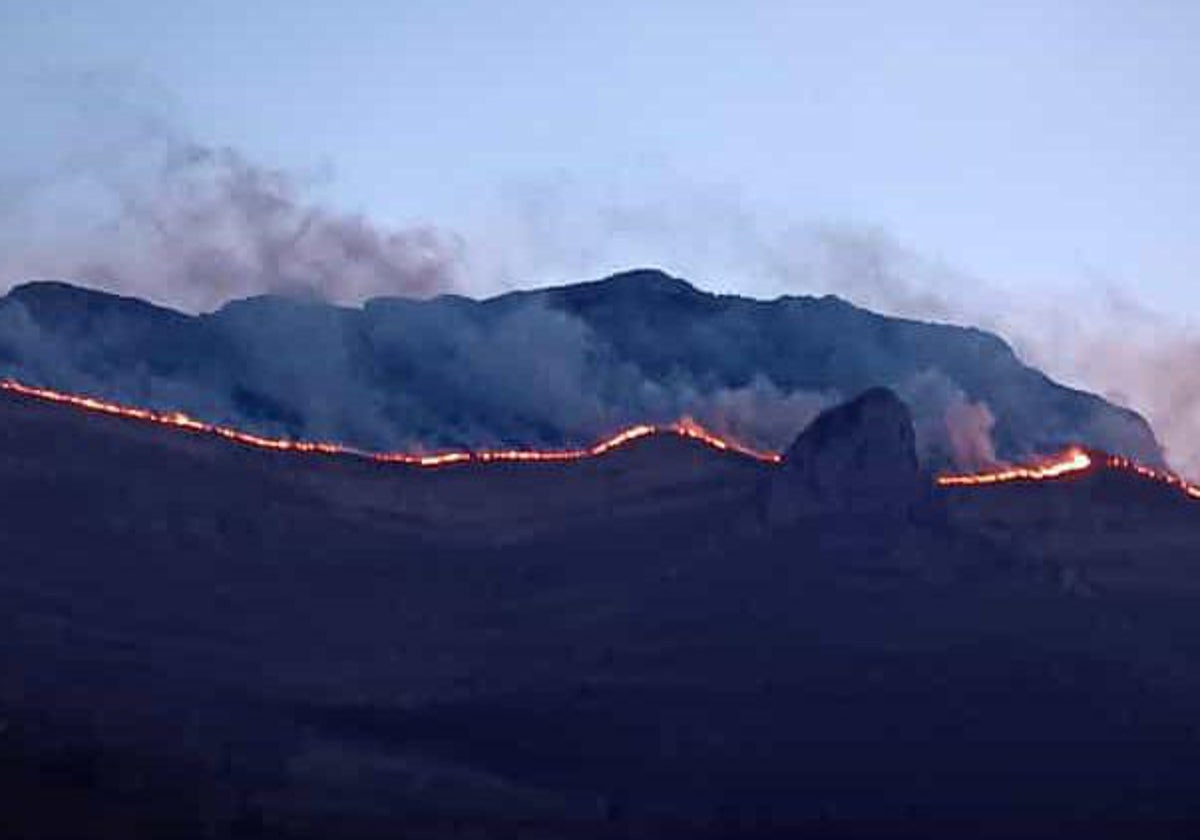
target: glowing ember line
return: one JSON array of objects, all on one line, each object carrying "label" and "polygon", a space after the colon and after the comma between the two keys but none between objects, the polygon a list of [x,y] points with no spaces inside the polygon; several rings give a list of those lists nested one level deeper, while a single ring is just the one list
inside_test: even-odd
[{"label": "glowing ember line", "polygon": [[1002,468],[994,471],[970,474],[944,475],[937,478],[938,486],[950,487],[991,485],[1018,482],[1032,482],[1052,480],[1083,473],[1098,468],[1130,473],[1177,490],[1194,499],[1200,499],[1200,487],[1173,473],[1144,466],[1124,457],[1104,454],[1092,454],[1079,447],[1072,447],[1058,456],[1034,465]]},{"label": "glowing ember line", "polygon": [[699,441],[715,449],[735,453],[768,463],[777,463],[783,459],[777,453],[759,451],[720,437],[687,418],[668,425],[641,424],[626,429],[587,448],[552,450],[513,449],[509,450],[453,451],[429,454],[394,452],[372,452],[332,442],[308,441],[266,437],[198,420],[178,411],[155,411],[29,385],[9,379],[0,381],[0,390],[92,412],[163,425],[196,433],[216,436],[245,446],[267,450],[331,456],[350,456],[378,462],[431,468],[467,463],[522,462],[558,462],[573,461],[600,456],[635,440],[653,435],[670,434]]},{"label": "glowing ember line", "polygon": [[[334,456],[349,456],[377,462],[432,468],[469,463],[569,462],[598,457],[644,437],[667,434],[698,441],[718,451],[731,452],[773,465],[782,462],[782,456],[778,453],[756,450],[714,434],[688,417],[666,425],[641,424],[630,427],[587,448],[548,450],[517,449],[503,450],[463,450],[427,454],[396,452],[373,452],[331,442],[271,438],[198,420],[180,412],[145,409],[29,385],[9,379],[0,381],[0,390],[96,413],[156,424],[191,432],[215,436],[244,446],[273,451]],[[942,475],[935,480],[942,488],[1056,480],[1100,468],[1126,472],[1171,487],[1195,499],[1200,499],[1200,487],[1172,473],[1143,466],[1127,458],[1090,452],[1080,447],[1072,447],[1057,456],[1031,465],[1006,467],[988,472]]]},{"label": "glowing ember line", "polygon": [[1094,463],[1091,457],[1084,449],[1073,447],[1054,459],[1030,466],[1009,467],[989,472],[938,476],[937,483],[941,486],[974,486],[1026,481],[1039,481],[1058,478],[1090,469]]},{"label": "glowing ember line", "polygon": [[1131,472],[1141,477],[1164,484],[1179,490],[1194,499],[1200,499],[1200,486],[1191,483],[1179,476],[1165,471],[1158,470],[1138,464],[1130,459],[1119,456],[1108,456],[1106,464],[1109,468]]}]

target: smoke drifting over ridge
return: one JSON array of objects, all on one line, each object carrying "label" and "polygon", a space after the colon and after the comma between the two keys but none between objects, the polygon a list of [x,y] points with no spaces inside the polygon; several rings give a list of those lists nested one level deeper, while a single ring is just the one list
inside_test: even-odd
[{"label": "smoke drifting over ridge", "polygon": [[167,285],[173,297],[191,308],[207,308],[231,299],[259,293],[280,293],[310,295],[335,302],[350,302],[385,294],[425,296],[450,289],[456,243],[431,228],[383,231],[360,216],[344,215],[305,202],[297,184],[284,173],[255,166],[234,150],[193,146],[167,149],[156,187],[148,193],[129,192],[122,196],[124,213],[115,232],[118,238],[132,240],[109,255],[101,254],[81,266],[83,275],[105,284]]},{"label": "smoke drifting over ridge", "polygon": [[[499,209],[505,222],[460,236],[428,225],[389,230],[315,201],[314,179],[258,165],[236,150],[198,143],[179,128],[164,97],[138,77],[88,72],[55,81],[55,94],[69,106],[65,134],[76,144],[53,162],[0,179],[3,251],[0,255],[0,289],[35,278],[61,278],[131,294],[194,312],[213,309],[234,298],[270,292],[354,304],[378,295],[426,296],[457,288],[481,289],[593,276],[632,264],[656,264],[706,285],[724,281],[734,288],[786,292],[833,292],[892,315],[978,324],[1008,336],[1026,359],[1071,384],[1091,388],[1147,414],[1166,440],[1173,463],[1193,476],[1200,474],[1200,445],[1192,442],[1191,430],[1200,418],[1200,384],[1178,360],[1200,356],[1194,331],[1151,312],[1104,295],[1045,304],[1037,311],[1018,308],[995,289],[898,245],[883,231],[830,224],[792,226],[766,222],[719,190],[699,190],[677,182],[649,201],[636,184],[603,199],[537,184],[522,202]],[[629,405],[649,409],[679,408],[762,445],[786,443],[785,426],[803,422],[834,396],[785,388],[766,376],[734,389],[690,393],[687,385],[641,384]],[[982,467],[993,454],[991,406],[967,396],[935,369],[925,378],[946,380],[936,388],[917,380],[897,385],[938,436],[945,456],[964,468]],[[557,421],[580,426],[608,422],[613,411],[579,395],[578,372],[528,367],[561,400]],[[521,402],[521,382],[486,365],[462,367],[478,382],[496,381],[497,401]],[[529,337],[516,356],[534,358],[554,342],[538,345]],[[1064,320],[1062,313],[1083,311],[1088,316]],[[331,364],[313,360],[313,375]],[[335,357],[345,351],[326,344]]]},{"label": "smoke drifting over ridge", "polygon": [[0,181],[0,217],[5,225],[5,255],[0,258],[0,287],[35,278],[72,279],[194,311],[214,308],[232,299],[267,293],[312,296],[341,304],[380,295],[427,296],[453,288],[462,245],[455,237],[429,226],[387,230],[362,216],[324,207],[313,195],[311,179],[254,163],[236,149],[206,145],[188,136],[171,116],[166,100],[139,78],[109,73],[81,73],[54,80],[49,133],[64,140],[31,170]]},{"label": "smoke drifting over ridge", "polygon": [[[926,260],[879,232],[841,233],[838,268],[817,281],[819,288],[830,288],[876,310],[918,319],[933,317],[957,323],[974,324],[1004,336],[1026,361],[1069,385],[1092,390],[1114,403],[1136,410],[1148,418],[1160,438],[1171,466],[1192,479],[1200,478],[1200,342],[1200,326],[1186,318],[1157,311],[1118,289],[1112,282],[1091,278],[1086,286],[1041,292],[1035,300],[1017,300],[988,282]],[[987,418],[978,412],[972,422],[978,431],[988,425]],[[970,415],[959,415],[954,422],[961,432]]]},{"label": "smoke drifting over ridge", "polygon": [[[523,250],[505,252],[500,264],[508,276],[579,276],[632,263],[659,265],[682,276],[701,279],[702,286],[762,294],[833,293],[874,310],[896,316],[977,326],[1003,335],[1024,360],[1069,385],[1090,390],[1146,416],[1160,435],[1172,467],[1196,479],[1200,474],[1200,325],[1154,310],[1115,290],[1112,283],[1089,278],[1084,285],[1041,289],[1036,297],[1018,298],[993,283],[906,247],[882,228],[836,223],[791,224],[749,210],[732,189],[698,189],[681,179],[649,201],[633,186],[598,198],[567,178],[531,186],[519,212],[504,216],[510,229],[503,242],[527,243]],[[963,397],[941,422],[953,425],[967,468],[988,457],[989,406]]]},{"label": "smoke drifting over ridge", "polygon": [[921,453],[928,468],[988,466],[993,451],[1013,461],[1054,452],[1076,440],[1150,464],[1159,464],[1160,450],[1142,420],[1089,395],[1060,387],[1020,363],[1002,341],[979,331],[886,318],[832,298],[785,298],[773,302],[704,293],[680,279],[646,269],[600,280],[476,301],[451,295],[433,299],[377,298],[358,308],[276,297],[248,299],[198,317],[60,284],[26,284],[0,300],[0,377],[160,410],[181,410],[202,420],[276,437],[334,441],[373,451],[582,446],[636,423],[667,424],[686,416],[754,448],[783,450],[820,410],[880,383],[896,389],[912,408]]},{"label": "smoke drifting over ridge", "polygon": [[1135,407],[1147,416],[1166,445],[1166,454],[1172,466],[1192,479],[1200,478],[1200,363],[1200,329],[1194,323],[1150,309],[1108,287],[1076,304],[1076,319],[1062,332],[1046,331],[1029,339],[1031,356],[1053,360],[1079,382],[1093,383],[1111,400]]}]

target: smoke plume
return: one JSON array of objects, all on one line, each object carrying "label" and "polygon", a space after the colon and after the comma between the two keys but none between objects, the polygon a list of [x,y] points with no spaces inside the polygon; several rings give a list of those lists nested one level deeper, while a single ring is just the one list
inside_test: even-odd
[{"label": "smoke plume", "polygon": [[[516,191],[518,212],[506,208],[496,226],[506,233],[488,240],[501,284],[593,275],[633,263],[659,266],[718,290],[754,290],[759,294],[836,294],[873,310],[897,316],[977,326],[1001,334],[1027,363],[1071,386],[1093,391],[1150,419],[1174,468],[1195,479],[1200,476],[1200,372],[1200,327],[1156,311],[1094,279],[1081,288],[1043,289],[1035,299],[1017,299],[998,285],[910,249],[881,228],[838,222],[793,224],[753,212],[737,198],[737,188],[704,189],[668,174],[651,197],[628,178],[601,196],[566,178],[530,185]],[[987,456],[987,405],[955,411],[951,425],[965,435],[963,452],[946,454],[970,462]]]},{"label": "smoke plume", "polygon": [[144,80],[119,74],[88,72],[42,81],[56,116],[54,135],[62,141],[46,153],[50,157],[0,181],[0,214],[6,226],[4,255],[0,260],[0,287],[35,278],[66,278],[196,311],[214,308],[231,299],[270,293],[315,297],[347,304],[378,295],[426,296],[453,288],[462,245],[457,238],[429,226],[386,230],[362,216],[324,206],[313,197],[313,179],[255,163],[235,149],[203,144],[181,130],[161,93],[148,88]]},{"label": "smoke plume", "polygon": [[[1045,298],[1036,306],[1008,299],[995,287],[903,246],[882,230],[838,223],[788,224],[749,212],[734,188],[700,188],[662,172],[627,172],[606,195],[589,194],[567,178],[507,191],[494,215],[464,237],[425,224],[391,230],[317,200],[319,178],[259,165],[240,151],[199,141],[183,128],[169,97],[136,74],[90,71],[40,79],[35,89],[54,117],[41,130],[56,140],[42,159],[0,165],[0,289],[35,278],[58,278],[94,285],[192,311],[212,310],[230,300],[269,292],[354,305],[374,296],[427,296],[468,285],[473,292],[595,276],[634,264],[657,265],[711,288],[786,294],[831,292],[888,314],[982,326],[1005,334],[1025,360],[1069,384],[1095,390],[1150,417],[1177,468],[1200,476],[1200,443],[1192,436],[1200,411],[1200,332],[1110,292]],[[448,325],[462,344],[423,333],[427,344],[446,343],[445,381],[495,393],[488,421],[545,413],[544,399],[554,401],[551,421],[557,428],[584,430],[639,411],[658,416],[677,409],[760,445],[778,445],[834,396],[790,390],[762,376],[741,388],[698,391],[629,377],[595,385],[608,396],[579,388],[595,352],[580,327],[537,312],[472,344],[468,325]],[[967,468],[993,458],[991,408],[946,385],[916,384],[907,396],[927,428],[941,429],[945,459]],[[355,372],[315,359],[308,369],[353,382]],[[324,346],[333,358],[348,357],[335,336]]]}]

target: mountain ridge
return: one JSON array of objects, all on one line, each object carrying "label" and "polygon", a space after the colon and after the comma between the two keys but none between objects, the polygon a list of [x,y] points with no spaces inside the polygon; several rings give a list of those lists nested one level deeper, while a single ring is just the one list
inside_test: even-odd
[{"label": "mountain ridge", "polygon": [[865,310],[837,297],[784,296],[770,300],[711,293],[656,269],[639,269],[592,281],[510,292],[482,300],[448,295],[425,300],[378,296],[354,308],[314,300],[263,296],[231,302],[212,312],[193,316],[133,298],[56,282],[23,283],[0,300],[0,373],[36,384],[190,414],[273,435],[329,439],[374,449],[493,444],[556,445],[585,443],[631,422],[669,422],[684,415],[762,448],[781,449],[820,410],[877,383],[895,388],[914,409],[923,459],[935,464],[961,464],[964,434],[978,450],[1014,459],[1055,451],[1068,443],[1082,443],[1160,466],[1162,451],[1144,418],[1091,394],[1062,386],[1022,362],[1002,338],[974,328],[899,319]]}]

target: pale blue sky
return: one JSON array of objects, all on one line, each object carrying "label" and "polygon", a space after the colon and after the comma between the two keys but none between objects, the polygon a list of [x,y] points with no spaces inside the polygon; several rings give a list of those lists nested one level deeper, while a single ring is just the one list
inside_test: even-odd
[{"label": "pale blue sky", "polygon": [[[849,224],[881,229],[906,247],[1019,295],[1095,282],[1111,283],[1162,309],[1200,310],[1200,221],[1195,192],[1200,172],[1200,3],[1156,0],[1093,2],[635,2],[577,3],[463,0],[392,2],[5,0],[0,6],[0,78],[10,87],[5,117],[10,172],[54,139],[21,134],[28,102],[11,91],[30,77],[64,68],[121,67],[154,80],[175,102],[178,119],[200,141],[237,146],[257,161],[311,172],[328,166],[334,177],[319,189],[335,205],[394,225],[422,221],[472,235],[540,189],[552,194],[550,214],[591,212],[571,205],[672,202],[673,225],[723,226],[723,214],[748,214],[783,224]],[[652,259],[705,272],[688,239],[666,234],[659,245],[587,249],[571,269]],[[714,261],[708,275],[731,271],[726,259]],[[697,220],[708,207],[717,220]]]}]

